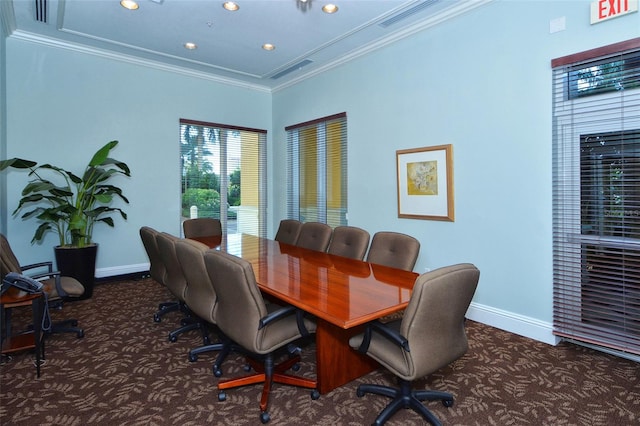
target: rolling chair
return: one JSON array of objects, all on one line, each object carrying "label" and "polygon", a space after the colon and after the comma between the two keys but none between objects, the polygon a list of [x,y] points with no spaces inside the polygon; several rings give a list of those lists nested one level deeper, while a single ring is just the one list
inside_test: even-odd
[{"label": "rolling chair", "polygon": [[359,260],[363,260],[369,244],[370,236],[366,230],[352,226],[338,226],[333,231],[332,238],[327,250],[328,253]]},{"label": "rolling chair", "polygon": [[420,244],[418,240],[408,235],[395,232],[386,232],[377,232],[373,237],[366,260],[367,262],[409,271],[413,270],[420,250]]},{"label": "rolling chair", "polygon": [[185,238],[192,238],[222,235],[222,228],[220,219],[208,218],[196,218],[194,219],[188,219],[183,222],[183,229]]},{"label": "rolling chair", "polygon": [[[0,233],[0,277],[4,278],[9,272],[13,272],[24,275],[24,271],[35,270],[34,273],[29,275],[32,278],[41,281],[43,285],[43,290],[47,297],[49,309],[54,308],[61,309],[64,301],[79,297],[83,295],[85,290],[82,284],[74,278],[60,275],[60,272],[53,271],[53,263],[50,261],[21,266],[12,250],[6,237]],[[78,327],[78,321],[75,319],[68,319],[52,323],[49,330],[44,330],[47,334],[67,332],[71,333],[75,333],[78,338],[84,337],[84,330]]]},{"label": "rolling chair", "polygon": [[332,229],[329,225],[319,222],[306,222],[302,224],[298,238],[295,244],[296,246],[317,251],[325,252],[331,239],[332,233]]},{"label": "rolling chair", "polygon": [[225,390],[250,384],[263,383],[263,387],[260,405],[260,421],[265,424],[271,419],[268,410],[270,393],[273,382],[313,389],[311,396],[315,399],[319,397],[315,380],[285,374],[285,371],[299,363],[300,359],[298,355],[290,356],[280,364],[274,365],[275,353],[294,341],[315,331],[315,323],[303,317],[302,312],[293,307],[282,307],[266,304],[255,280],[254,272],[250,262],[224,252],[209,250],[204,254],[207,270],[218,297],[216,316],[217,325],[225,335],[246,352],[256,373],[248,376],[219,381],[218,386],[219,393],[218,399],[223,402],[226,398]]},{"label": "rolling chair", "polygon": [[302,224],[300,221],[292,219],[285,219],[281,221],[279,227],[274,239],[282,243],[293,245],[295,245],[299,235]]},{"label": "rolling chair", "polygon": [[432,390],[411,390],[411,383],[448,365],[465,354],[468,348],[468,343],[464,325],[466,312],[474,295],[479,279],[479,271],[473,264],[459,264],[442,268],[420,275],[416,280],[411,297],[403,318],[394,322],[383,324],[377,321],[367,324],[364,333],[352,337],[349,342],[351,347],[373,358],[398,378],[399,388],[395,388],[373,384],[363,384],[357,387],[357,396],[362,397],[365,393],[379,394],[393,399],[377,417],[374,424],[379,426],[383,424],[397,411],[402,408],[411,408],[419,414],[432,425],[441,425],[435,416],[421,401],[441,401],[445,407],[453,406],[454,397],[449,393]]},{"label": "rolling chair", "polygon": [[[151,278],[162,285],[166,286],[166,270],[159,251],[157,240],[158,231],[148,226],[144,226],[140,228],[139,233],[150,262],[150,266],[149,273]],[[163,315],[180,309],[180,303],[178,300],[159,303],[158,310],[154,315],[154,322],[160,322]]]}]

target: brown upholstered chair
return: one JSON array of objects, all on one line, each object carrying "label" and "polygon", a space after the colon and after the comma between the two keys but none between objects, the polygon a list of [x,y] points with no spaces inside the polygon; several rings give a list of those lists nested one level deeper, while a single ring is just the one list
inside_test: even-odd
[{"label": "brown upholstered chair", "polygon": [[[146,226],[140,228],[140,235],[150,262],[150,266],[149,273],[152,279],[153,279],[159,283],[166,286],[166,269],[163,262],[158,248],[157,239],[158,231],[153,228]],[[177,299],[171,301],[159,303],[158,310],[154,315],[154,322],[160,322],[163,315],[180,309],[180,303]]]},{"label": "brown upholstered chair", "polygon": [[282,243],[293,245],[295,245],[299,235],[302,226],[302,222],[292,219],[285,219],[281,221],[279,227],[274,239]]},{"label": "brown upholstered chair", "polygon": [[328,253],[359,260],[363,260],[369,244],[370,236],[366,230],[352,226],[338,226],[333,231],[332,238],[327,250]]},{"label": "brown upholstered chair", "polygon": [[408,235],[395,232],[377,232],[373,237],[366,260],[368,262],[400,269],[411,271],[415,265],[420,249],[420,244],[418,240]]},{"label": "brown upholstered chair", "polygon": [[205,262],[207,270],[218,297],[216,320],[219,329],[234,342],[245,350],[254,361],[252,365],[257,372],[248,376],[219,381],[218,386],[219,393],[218,398],[221,402],[226,399],[225,390],[236,387],[259,383],[263,383],[263,387],[260,405],[262,424],[271,420],[268,411],[270,391],[273,382],[281,383],[313,389],[312,398],[317,398],[316,381],[285,374],[286,370],[296,365],[300,360],[299,356],[291,356],[284,362],[274,366],[274,353],[309,333],[315,332],[315,323],[303,317],[300,311],[293,307],[282,307],[266,304],[256,282],[254,272],[250,262],[224,252],[210,250],[205,253]]},{"label": "brown upholstered chair", "polygon": [[[53,308],[57,308],[61,309],[64,301],[82,296],[84,293],[84,286],[74,278],[60,275],[61,272],[53,271],[53,263],[49,261],[26,265],[21,266],[12,250],[6,237],[0,233],[0,279],[3,279],[8,273],[13,272],[24,275],[24,271],[31,271],[27,275],[34,279],[42,282],[44,291],[47,295],[49,309]],[[84,337],[84,330],[78,327],[78,321],[75,319],[68,319],[53,323],[48,330],[43,330],[47,333],[57,333],[66,332],[75,333],[79,339]]]},{"label": "brown upholstered chair", "polygon": [[298,238],[295,245],[299,247],[324,252],[327,248],[330,242],[332,234],[332,228],[326,224],[318,222],[306,222],[302,224]]},{"label": "brown upholstered chair", "polygon": [[410,408],[417,412],[432,425],[440,425],[439,421],[421,401],[429,401],[440,400],[447,407],[452,406],[454,399],[450,393],[432,390],[411,390],[411,382],[431,374],[448,365],[465,354],[468,348],[468,343],[464,325],[465,315],[476,289],[480,272],[474,265],[466,263],[446,267],[422,274],[417,279],[408,305],[403,318],[394,322],[385,324],[375,321],[367,325],[364,333],[351,338],[349,342],[350,346],[373,358],[397,377],[399,382],[399,388],[368,384],[358,385],[357,394],[361,398],[365,393],[379,394],[393,399],[376,419],[374,424],[383,425],[399,408]]},{"label": "brown upholstered chair", "polygon": [[187,331],[198,329],[202,331],[204,344],[209,343],[207,330],[202,328],[200,323],[192,314],[185,301],[187,289],[187,281],[177,257],[175,245],[181,239],[165,232],[161,232],[157,234],[156,238],[161,258],[166,270],[165,283],[167,288],[178,301],[178,310],[185,315],[181,321],[182,326],[177,329],[170,332],[168,337],[171,342],[176,342],[179,335]]},{"label": "brown upholstered chair", "polygon": [[[185,239],[176,242],[175,247],[178,260],[182,268],[187,284],[185,295],[185,301],[190,311],[199,319],[201,328],[211,327],[220,334],[216,324],[217,295],[209,277],[204,261],[204,253],[208,250],[208,246],[193,240]],[[198,354],[214,351],[220,352],[214,364],[213,371],[216,378],[221,376],[220,366],[232,348],[231,343],[221,335],[221,341],[216,343],[206,343],[189,351],[189,361],[194,362],[198,360]]]},{"label": "brown upholstered chair", "polygon": [[222,228],[220,219],[208,218],[196,218],[194,219],[188,219],[183,222],[183,229],[185,238],[191,238],[213,236],[217,236],[222,235]]}]

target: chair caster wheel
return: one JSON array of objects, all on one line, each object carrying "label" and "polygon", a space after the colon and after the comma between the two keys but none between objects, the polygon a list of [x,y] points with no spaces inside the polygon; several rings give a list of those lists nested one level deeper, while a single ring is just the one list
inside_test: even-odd
[{"label": "chair caster wheel", "polygon": [[357,398],[358,397],[363,397],[365,394],[365,392],[364,392],[358,387],[356,391]]},{"label": "chair caster wheel", "polygon": [[83,338],[84,336],[84,332],[85,331],[81,330],[77,332],[77,338]]},{"label": "chair caster wheel", "polygon": [[315,389],[311,391],[311,398],[312,400],[316,400],[319,399],[320,395],[319,391],[316,389]]},{"label": "chair caster wheel", "polygon": [[161,322],[161,318],[158,314],[154,314],[153,320],[157,323]]},{"label": "chair caster wheel", "polygon": [[291,368],[295,372],[299,371],[301,367],[299,363],[294,364]]},{"label": "chair caster wheel", "polygon": [[243,367],[244,371],[249,372],[251,371],[251,365],[247,364],[246,363]]},{"label": "chair caster wheel", "polygon": [[443,406],[448,408],[453,406],[454,402],[452,399],[444,399],[446,400],[442,400],[442,402]]},{"label": "chair caster wheel", "polygon": [[213,368],[213,375],[218,378],[222,376],[222,372],[220,368],[215,366]]},{"label": "chair caster wheel", "polygon": [[210,344],[211,342],[209,337],[208,336],[204,338],[203,339],[203,345],[206,346]]},{"label": "chair caster wheel", "polygon": [[222,391],[220,393],[219,391],[218,397],[218,401],[220,401],[221,402],[226,400],[226,393]]},{"label": "chair caster wheel", "polygon": [[192,362],[196,362],[198,360],[198,356],[195,354],[189,354],[189,361]]},{"label": "chair caster wheel", "polygon": [[260,415],[260,419],[261,423],[265,424],[269,422],[270,420],[270,415],[266,412],[262,412]]},{"label": "chair caster wheel", "polygon": [[78,325],[78,321],[77,320],[73,320],[70,322],[71,326],[76,327]]},{"label": "chair caster wheel", "polygon": [[169,341],[172,342],[176,342],[177,340],[177,336],[173,335],[170,335],[169,337]]}]

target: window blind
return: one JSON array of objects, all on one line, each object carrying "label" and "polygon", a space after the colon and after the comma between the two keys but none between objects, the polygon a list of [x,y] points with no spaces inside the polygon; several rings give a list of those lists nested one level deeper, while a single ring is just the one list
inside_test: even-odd
[{"label": "window blind", "polygon": [[288,217],[306,222],[317,221],[326,223],[333,227],[347,224],[347,125],[346,112],[286,127],[287,137],[287,189],[287,203]]},{"label": "window blind", "polygon": [[634,356],[640,354],[640,38],[553,60],[553,264],[554,290],[554,333],[561,337]]},{"label": "window blind", "polygon": [[225,233],[245,233],[266,238],[266,130],[255,129],[184,119],[180,119],[181,173],[182,192],[181,201],[182,220],[195,214],[199,217],[211,217],[220,219]]}]

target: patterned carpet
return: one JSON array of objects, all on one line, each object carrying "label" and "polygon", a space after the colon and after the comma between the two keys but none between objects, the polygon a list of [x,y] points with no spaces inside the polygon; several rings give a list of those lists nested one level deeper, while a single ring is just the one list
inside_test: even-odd
[{"label": "patterned carpet", "polygon": [[[188,361],[186,351],[202,342],[197,330],[184,334],[174,343],[168,342],[167,333],[178,326],[181,317],[177,312],[166,315],[160,324],[151,319],[159,302],[170,300],[169,293],[152,279],[99,284],[92,299],[66,304],[63,311],[52,312],[53,318],[76,317],[85,331],[85,337],[79,340],[72,334],[51,336],[47,341],[46,358],[40,379],[36,379],[32,353],[19,354],[4,360],[0,368],[0,425],[255,425],[260,424],[258,403],[260,386],[228,390],[226,402],[217,401],[216,381],[210,369],[214,354],[203,354],[195,364]],[[422,381],[417,385],[452,392],[457,400],[451,409],[435,402],[428,405],[444,425],[640,425],[640,364],[569,344],[553,347],[473,322],[468,320],[470,351],[455,363]],[[367,382],[386,384],[395,382],[392,376],[381,369],[312,401],[308,390],[275,384],[270,411],[273,425],[369,425],[388,401],[383,397],[370,395],[358,398],[355,393],[357,384]],[[411,410],[401,410],[387,425],[419,425],[425,423]],[[242,373],[243,358],[233,354],[223,365],[224,378]],[[313,377],[313,346],[305,350],[300,374]],[[16,328],[28,316],[15,313]]]}]

